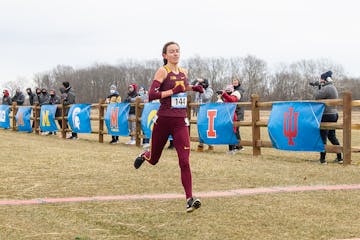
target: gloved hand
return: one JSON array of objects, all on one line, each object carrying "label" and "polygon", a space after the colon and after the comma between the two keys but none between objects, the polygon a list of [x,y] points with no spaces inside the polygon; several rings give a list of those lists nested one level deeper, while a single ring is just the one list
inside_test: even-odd
[{"label": "gloved hand", "polygon": [[172,89],[174,95],[175,94],[180,93],[180,92],[184,92],[185,90],[184,86],[182,85],[178,85]]},{"label": "gloved hand", "polygon": [[192,90],[197,92],[202,93],[204,92],[204,89],[202,85],[194,85],[196,86],[192,86]]}]

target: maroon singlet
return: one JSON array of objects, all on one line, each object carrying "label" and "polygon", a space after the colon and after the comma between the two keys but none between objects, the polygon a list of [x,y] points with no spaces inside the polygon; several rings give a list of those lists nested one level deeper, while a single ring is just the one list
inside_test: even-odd
[{"label": "maroon singlet", "polygon": [[[165,91],[170,90],[174,88],[176,84],[176,82],[180,82],[180,84],[184,84],[185,89],[188,85],[189,85],[188,80],[182,68],[179,68],[179,73],[177,74],[171,71],[171,70],[168,66],[164,66],[167,72],[167,76],[162,83],[160,87],[159,91]],[[187,115],[187,109],[185,108],[172,108],[171,105],[171,97],[161,98],[160,101],[161,105],[157,113],[158,116],[175,117],[186,117]]]}]

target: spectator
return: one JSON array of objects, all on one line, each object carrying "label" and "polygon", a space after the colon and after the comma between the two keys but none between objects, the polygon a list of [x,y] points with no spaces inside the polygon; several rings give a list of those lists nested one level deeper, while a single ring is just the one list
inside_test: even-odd
[{"label": "spectator", "polygon": [[2,104],[5,105],[12,105],[12,100],[10,96],[9,90],[5,89],[4,88],[3,93]]},{"label": "spectator", "polygon": [[[64,92],[62,95],[63,102],[64,106],[68,106],[72,104],[75,104],[76,101],[75,100],[76,97],[74,92],[68,81],[64,81],[62,84],[64,88]],[[70,139],[74,140],[78,139],[78,137],[77,133],[73,132],[72,132],[70,137],[67,138]],[[69,108],[66,108],[65,113],[65,115],[67,115],[69,110]],[[68,122],[64,123],[67,124],[67,123]]]},{"label": "spectator", "polygon": [[[244,96],[245,90],[242,88],[241,83],[239,79],[233,79],[232,84],[234,87],[234,91],[238,91],[240,95],[240,100],[239,98],[238,102],[243,102],[244,100]],[[240,106],[237,106],[235,111],[237,116],[237,121],[244,121],[244,107]],[[243,150],[243,146],[241,146],[240,141],[241,141],[240,128],[238,125],[236,128],[236,136],[239,142],[239,144],[235,145],[235,149],[239,151]]]},{"label": "spectator", "polygon": [[42,98],[41,90],[40,88],[36,88],[35,91],[34,104],[37,105],[41,105],[42,103],[41,104]]},{"label": "spectator", "polygon": [[[217,91],[219,99],[218,101],[221,102],[235,102],[235,103],[239,101],[241,97],[239,92],[238,91],[234,91],[234,86],[231,84],[226,86],[225,90]],[[228,154],[235,154],[237,150],[235,146],[236,145],[229,145],[229,149]],[[237,115],[235,111],[233,119],[235,121],[237,121]],[[234,128],[234,132],[236,133],[236,128]]]},{"label": "spectator", "polygon": [[[333,72],[329,71],[321,74],[320,80],[315,89],[315,100],[322,99],[338,99],[338,92],[336,88],[333,83],[332,74]],[[337,122],[338,118],[338,114],[336,106],[326,106],[322,117],[321,122]],[[334,145],[340,145],[336,135],[335,129],[328,130],[326,129],[320,129],[320,133],[323,143],[326,144],[328,139]],[[327,164],[326,159],[326,151],[320,153],[320,164]],[[334,162],[339,163],[339,164],[343,163],[342,154],[337,152],[337,157]]]},{"label": "spectator", "polygon": [[[128,86],[128,89],[127,96],[124,102],[129,103],[134,103],[137,97],[139,96],[137,92],[137,86],[136,84],[132,84]],[[136,130],[136,122],[132,121],[129,121],[129,129],[131,133],[134,133]],[[135,106],[130,106],[129,115],[129,119],[134,119],[135,117]],[[130,141],[129,141],[125,144],[131,145],[136,145],[135,136],[131,135]]]},{"label": "spectator", "polygon": [[[56,105],[61,103],[61,101],[60,97],[56,95],[56,93],[54,89],[50,89],[49,92],[49,96],[48,101],[44,104]],[[60,117],[61,115],[61,111],[58,107],[55,114],[55,117]],[[50,136],[52,134],[56,135],[56,132],[49,132]],[[61,125],[61,120],[58,120],[60,127]]]},{"label": "spectator", "polygon": [[20,89],[21,88],[17,88],[16,91],[15,95],[12,98],[12,102],[16,102],[19,106],[23,105],[25,100],[25,96],[24,95]]},{"label": "spectator", "polygon": [[[210,103],[213,95],[213,90],[209,85],[209,83],[207,79],[199,78],[197,80],[193,81],[192,85],[200,85],[203,87],[204,91],[203,93],[197,92],[195,92],[195,102],[201,104],[203,104]],[[203,152],[204,150],[204,144],[201,142],[200,142],[197,148],[198,153],[199,152]],[[213,145],[208,145],[208,151],[213,151],[214,149]],[[197,115],[199,108],[200,107],[198,107],[194,109]]]},{"label": "spectator", "polygon": [[50,98],[46,88],[42,88],[41,90],[41,94],[40,99],[41,103],[40,105],[48,104],[49,100],[49,98]]},{"label": "spectator", "polygon": [[35,104],[34,101],[36,97],[36,95],[32,92],[31,88],[27,88],[26,91],[28,95],[29,99],[29,103],[30,105],[34,105]]},{"label": "spectator", "polygon": [[180,55],[180,49],[178,44],[174,42],[169,42],[164,45],[163,50],[164,66],[158,69],[152,82],[149,92],[149,100],[160,99],[160,107],[157,113],[157,118],[153,128],[151,143],[151,150],[147,150],[136,158],[133,166],[137,169],[142,165],[145,160],[149,163],[153,165],[158,163],[164,147],[170,134],[173,136],[174,142],[178,157],[179,164],[181,171],[181,179],[183,187],[185,191],[186,199],[186,211],[191,212],[200,207],[201,203],[199,199],[192,196],[192,178],[189,160],[190,150],[189,121],[187,117],[186,100],[186,95],[185,91],[196,91],[203,92],[202,86],[190,86],[187,79],[187,71],[178,66]]},{"label": "spectator", "polygon": [[[143,103],[147,103],[148,101],[149,103],[148,94],[144,87],[142,86],[140,86],[139,89],[138,94],[141,99],[142,104]],[[148,138],[143,138],[142,145],[143,143],[143,148],[146,149],[150,147],[150,143],[149,145],[150,139]]]},{"label": "spectator", "polygon": [[[110,88],[110,95],[107,97],[105,102],[108,104],[111,103],[119,103],[121,102],[121,98],[117,89],[115,85],[111,85]],[[112,136],[112,141],[111,139],[110,144],[114,144],[119,143],[119,136]]]}]

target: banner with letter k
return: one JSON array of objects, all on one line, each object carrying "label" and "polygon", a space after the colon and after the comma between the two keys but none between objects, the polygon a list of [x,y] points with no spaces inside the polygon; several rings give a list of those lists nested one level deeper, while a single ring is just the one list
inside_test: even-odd
[{"label": "banner with letter k", "polygon": [[315,102],[280,102],[273,104],[268,124],[268,133],[271,140],[273,147],[281,150],[302,151],[307,151],[320,152],[324,151],[324,145],[321,139],[320,132],[320,126],[322,115],[326,104]]}]

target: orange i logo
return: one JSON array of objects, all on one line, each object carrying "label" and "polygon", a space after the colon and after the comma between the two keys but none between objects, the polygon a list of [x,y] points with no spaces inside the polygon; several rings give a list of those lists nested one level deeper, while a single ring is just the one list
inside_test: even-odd
[{"label": "orange i logo", "polygon": [[217,115],[217,109],[212,109],[207,111],[208,124],[207,137],[210,138],[216,138],[216,131],[214,126],[214,122]]}]

